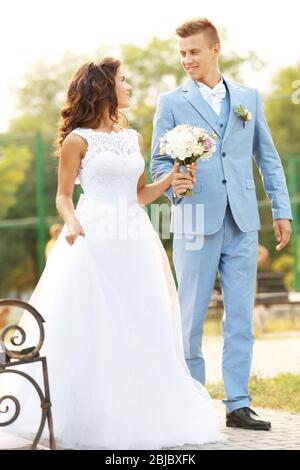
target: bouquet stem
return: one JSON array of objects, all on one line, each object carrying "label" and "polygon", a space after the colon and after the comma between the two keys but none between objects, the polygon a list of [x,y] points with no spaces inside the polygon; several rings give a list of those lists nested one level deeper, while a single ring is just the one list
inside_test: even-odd
[{"label": "bouquet stem", "polygon": [[[183,162],[181,160],[177,160],[180,164],[179,170],[182,174],[186,173],[190,173],[185,163],[181,163]],[[187,189],[185,193],[182,195],[187,196],[192,196],[193,194],[193,190],[191,189]]]}]

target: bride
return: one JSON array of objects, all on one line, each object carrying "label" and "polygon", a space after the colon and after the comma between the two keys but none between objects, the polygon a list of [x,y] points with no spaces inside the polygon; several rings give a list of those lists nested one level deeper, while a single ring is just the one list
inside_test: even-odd
[{"label": "bride", "polygon": [[[170,187],[176,168],[158,182],[145,185],[142,137],[134,130],[118,125],[118,111],[129,106],[130,87],[123,75],[122,64],[117,60],[108,56],[97,63],[89,62],[79,68],[70,83],[59,129],[59,153],[58,186],[56,202],[58,211],[66,224],[48,258],[45,269],[29,301],[46,319],[46,337],[42,352],[48,359],[50,388],[55,435],[59,445],[65,448],[82,449],[158,449],[189,444],[202,444],[222,439],[216,414],[210,397],[204,387],[191,376],[185,362],[181,333],[180,309],[175,286],[167,256],[143,206],[155,200]],[[39,411],[30,393],[13,432],[27,436],[35,432],[34,420]],[[84,192],[75,210],[72,199],[74,185],[80,182]],[[190,188],[195,179],[190,176]]]}]

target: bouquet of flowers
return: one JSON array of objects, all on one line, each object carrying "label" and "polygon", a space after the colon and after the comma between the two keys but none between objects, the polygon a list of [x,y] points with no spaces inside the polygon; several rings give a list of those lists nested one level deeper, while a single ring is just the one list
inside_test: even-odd
[{"label": "bouquet of flowers", "polygon": [[[191,164],[199,159],[206,161],[210,159],[215,151],[216,147],[216,134],[208,135],[207,131],[201,128],[185,124],[181,125],[178,125],[173,129],[167,132],[162,138],[160,142],[160,155],[169,155],[180,164],[180,170],[182,173],[187,172],[187,165]],[[188,189],[184,195],[193,195],[192,190]]]}]

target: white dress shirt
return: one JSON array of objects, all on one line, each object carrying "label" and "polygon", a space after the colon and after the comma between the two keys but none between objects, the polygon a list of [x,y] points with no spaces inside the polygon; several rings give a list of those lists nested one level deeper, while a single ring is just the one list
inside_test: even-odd
[{"label": "white dress shirt", "polygon": [[226,95],[226,88],[223,81],[223,80],[222,76],[221,78],[217,85],[213,88],[211,88],[201,82],[196,82],[203,97],[218,115],[220,114],[222,101]]}]

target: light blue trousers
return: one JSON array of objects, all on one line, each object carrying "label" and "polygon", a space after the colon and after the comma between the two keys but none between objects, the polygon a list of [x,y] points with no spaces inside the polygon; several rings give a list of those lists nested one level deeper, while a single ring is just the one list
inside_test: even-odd
[{"label": "light blue trousers", "polygon": [[[207,313],[217,273],[219,271],[224,301],[223,334],[224,339],[222,369],[224,383],[227,399],[223,401],[228,412],[250,405],[251,399],[248,388],[251,367],[253,343],[254,339],[252,321],[253,305],[256,283],[258,244],[258,231],[242,232],[235,222],[228,204],[222,227],[214,234],[206,236],[196,235],[179,235],[180,239],[174,233],[173,248],[173,259],[177,277],[179,298],[181,307],[183,338],[186,361],[192,376],[205,385],[205,361],[201,350],[204,320]],[[201,240],[203,245],[202,249],[190,250],[188,244],[196,242]]]}]

